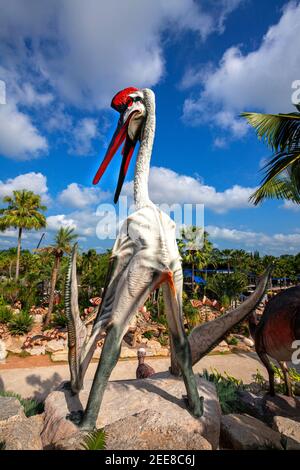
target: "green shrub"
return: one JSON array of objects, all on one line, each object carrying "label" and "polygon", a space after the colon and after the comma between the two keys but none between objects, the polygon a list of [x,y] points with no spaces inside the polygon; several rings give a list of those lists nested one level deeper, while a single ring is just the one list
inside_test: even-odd
[{"label": "green shrub", "polygon": [[245,388],[243,382],[230,375],[225,372],[225,377],[223,376],[214,368],[210,374],[206,369],[203,372],[202,377],[215,385],[221,409],[224,414],[234,413],[238,413],[244,411],[243,407],[238,398],[238,391]]},{"label": "green shrub", "polygon": [[52,324],[54,324],[56,326],[64,328],[67,326],[67,318],[65,314],[66,313],[60,312],[56,312],[53,317],[53,321]]},{"label": "green shrub", "polygon": [[8,323],[12,320],[13,316],[13,314],[10,308],[7,306],[0,305],[0,323],[4,324]]},{"label": "green shrub", "polygon": [[33,324],[33,317],[28,313],[29,312],[24,310],[17,314],[13,315],[13,316],[12,320],[8,323],[8,327],[11,334],[14,335],[20,335],[28,333],[31,329]]},{"label": "green shrub", "polygon": [[148,331],[144,332],[142,336],[147,339],[150,340],[152,339],[154,335],[152,331]]},{"label": "green shrub", "polygon": [[13,397],[17,399],[21,404],[23,406],[24,412],[27,418],[28,417],[33,416],[37,414],[41,414],[44,410],[44,406],[43,403],[40,403],[33,399],[26,399],[22,398],[19,394],[9,391],[2,391],[0,389],[0,396],[5,397]]},{"label": "green shrub", "polygon": [[105,437],[106,439],[105,432],[102,430],[97,430],[90,432],[84,439],[82,445],[85,450],[105,450]]},{"label": "green shrub", "polygon": [[233,337],[228,338],[227,341],[228,344],[234,346],[236,346],[239,342],[237,338],[233,336]]}]

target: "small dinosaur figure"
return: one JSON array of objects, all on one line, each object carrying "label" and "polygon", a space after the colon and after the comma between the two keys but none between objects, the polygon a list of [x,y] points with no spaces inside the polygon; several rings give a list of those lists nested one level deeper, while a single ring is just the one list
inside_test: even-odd
[{"label": "small dinosaur figure", "polygon": [[148,364],[143,361],[145,361],[146,351],[144,348],[140,348],[138,351],[137,355],[139,363],[139,364],[136,371],[136,378],[139,379],[144,379],[149,377],[154,374],[155,374],[155,370]]},{"label": "small dinosaur figure", "polygon": [[274,372],[272,365],[268,356],[278,361],[283,373],[286,389],[286,396],[292,396],[292,389],[289,377],[286,361],[291,361],[292,354],[296,351],[293,347],[293,342],[300,339],[300,286],[296,286],[288,289],[280,293],[269,301],[264,310],[261,320],[258,322],[254,311],[249,318],[249,324],[250,332],[255,342],[255,348],[258,355],[268,371],[269,379],[269,394],[275,396],[274,379]]}]

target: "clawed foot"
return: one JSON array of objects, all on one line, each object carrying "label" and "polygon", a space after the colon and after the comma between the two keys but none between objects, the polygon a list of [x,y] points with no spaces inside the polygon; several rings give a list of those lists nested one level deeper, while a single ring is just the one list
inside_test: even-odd
[{"label": "clawed foot", "polygon": [[81,422],[84,414],[82,410],[77,410],[79,411],[73,411],[65,417],[69,420],[72,422],[79,427],[80,427]]},{"label": "clawed foot", "polygon": [[183,398],[186,404],[187,409],[189,410],[194,417],[198,418],[202,417],[203,413],[203,405],[204,399],[203,397],[199,397],[195,402],[191,402],[188,398],[187,396],[183,396]]}]

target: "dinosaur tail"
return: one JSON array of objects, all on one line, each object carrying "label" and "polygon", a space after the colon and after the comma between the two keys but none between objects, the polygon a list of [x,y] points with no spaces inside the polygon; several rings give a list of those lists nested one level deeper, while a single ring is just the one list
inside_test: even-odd
[{"label": "dinosaur tail", "polygon": [[191,350],[193,364],[196,363],[209,352],[226,336],[232,328],[243,320],[257,307],[264,295],[268,284],[269,278],[273,268],[273,263],[266,270],[252,295],[237,308],[225,314],[210,322],[208,322],[194,328],[188,337]]},{"label": "dinosaur tail", "polygon": [[71,388],[74,393],[78,393],[81,389],[83,385],[83,378],[80,369],[80,361],[82,348],[87,336],[87,330],[80,318],[80,314],[78,304],[78,293],[76,265],[77,251],[77,244],[75,244],[71,254],[66,278],[65,291],[65,310],[67,318],[68,340],[68,346],[69,350],[68,355],[69,364],[71,379]]}]

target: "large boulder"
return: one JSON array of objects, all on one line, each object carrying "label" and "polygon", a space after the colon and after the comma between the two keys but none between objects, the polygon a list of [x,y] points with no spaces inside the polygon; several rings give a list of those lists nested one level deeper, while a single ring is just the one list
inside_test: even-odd
[{"label": "large boulder", "polygon": [[297,398],[278,394],[275,396],[266,395],[263,399],[262,407],[266,422],[271,425],[275,416],[282,416],[290,418],[297,421],[300,421],[300,400]]},{"label": "large boulder", "polygon": [[3,342],[0,338],[0,363],[5,360],[8,354],[4,341]]},{"label": "large boulder", "polygon": [[42,416],[35,416],[30,418],[26,418],[21,404],[16,398],[8,397],[0,397],[0,442],[4,443],[5,446],[5,450],[42,450],[42,444],[40,436],[43,420]]},{"label": "large boulder", "polygon": [[[105,428],[108,436],[107,445],[110,449],[125,449],[148,448],[148,441],[158,449],[177,449],[181,438],[183,448],[194,449],[202,449],[210,446],[214,449],[218,448],[219,439],[221,412],[214,385],[197,376],[199,394],[204,397],[204,415],[199,419],[194,418],[187,409],[183,397],[186,393],[183,381],[166,372],[154,375],[147,379],[109,382],[104,397],[97,423],[97,428]],[[45,447],[59,446],[62,441],[78,434],[78,428],[66,418],[68,414],[82,410],[86,405],[92,381],[85,382],[85,389],[81,392],[79,397],[73,396],[67,388],[62,386],[47,397],[45,404],[45,419],[42,440]],[[123,429],[115,438],[115,429]]]},{"label": "large boulder", "polygon": [[272,449],[283,450],[283,446],[281,440],[281,435],[267,426],[267,425],[255,418],[247,415],[235,414],[230,414],[228,415],[222,416],[221,423],[221,446],[224,448],[238,450],[263,450]]},{"label": "large boulder", "polygon": [[295,421],[289,418],[280,416],[275,416],[273,422],[273,429],[278,432],[285,436],[286,440],[286,448],[289,450],[300,450],[300,422]]}]

